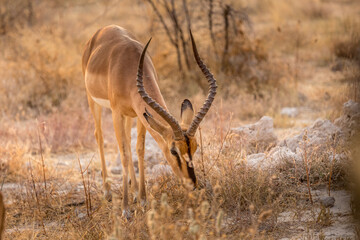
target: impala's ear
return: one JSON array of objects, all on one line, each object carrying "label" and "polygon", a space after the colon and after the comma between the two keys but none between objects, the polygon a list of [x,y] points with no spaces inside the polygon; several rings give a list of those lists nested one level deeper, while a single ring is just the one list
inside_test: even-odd
[{"label": "impala's ear", "polygon": [[143,114],[144,117],[149,124],[151,128],[155,130],[157,132],[162,136],[166,135],[165,134],[169,129],[167,128],[162,124],[153,118],[153,116],[145,109],[146,112],[144,113]]},{"label": "impala's ear", "polygon": [[191,123],[193,119],[194,115],[193,107],[191,103],[188,99],[185,99],[182,104],[181,107],[181,127],[187,129]]}]

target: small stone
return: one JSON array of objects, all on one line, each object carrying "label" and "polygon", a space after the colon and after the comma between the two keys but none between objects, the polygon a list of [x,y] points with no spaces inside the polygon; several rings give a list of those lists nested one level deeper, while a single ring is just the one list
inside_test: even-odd
[{"label": "small stone", "polygon": [[169,165],[157,164],[158,165],[154,165],[149,174],[149,178],[154,179],[155,179],[162,176],[170,175],[172,174],[172,170],[170,166]]},{"label": "small stone", "polygon": [[122,172],[122,167],[112,167],[111,169],[111,173],[115,175],[120,175]]},{"label": "small stone", "polygon": [[283,109],[282,107],[280,114],[283,115],[290,117],[296,117],[299,113],[298,109],[294,107],[284,107]]},{"label": "small stone", "polygon": [[305,228],[303,226],[299,226],[297,229],[297,230],[304,231],[305,231]]},{"label": "small stone", "polygon": [[242,164],[246,162],[248,166],[253,167],[258,167],[264,169],[272,169],[276,168],[279,164],[294,163],[294,161],[297,162],[301,161],[301,157],[299,154],[292,152],[289,148],[276,146],[277,147],[272,148],[267,154],[263,153],[259,153],[247,155],[246,160],[245,162],[244,159],[240,159],[237,161],[237,165],[241,166]]},{"label": "small stone", "polygon": [[305,132],[308,140],[307,143],[307,147],[311,150],[312,149],[316,149],[320,150],[321,149],[325,151],[327,149],[329,141],[331,141],[331,136],[338,136],[342,130],[338,126],[334,125],[330,120],[317,119],[312,125],[308,127],[303,129],[298,135],[288,137],[281,142],[278,146],[284,146],[289,148],[292,152],[296,152],[297,147],[303,148],[304,138]]},{"label": "small stone", "polygon": [[257,154],[252,154],[247,156],[247,161],[248,165],[254,167],[260,165],[264,164],[263,163],[266,159],[266,154],[264,153],[255,153]]},{"label": "small stone", "polygon": [[79,213],[78,216],[79,219],[84,219],[86,217],[86,213]]},{"label": "small stone", "polygon": [[327,208],[329,208],[333,207],[335,202],[335,198],[333,197],[321,197],[323,198],[319,198],[321,199],[319,200],[322,205]]},{"label": "small stone", "polygon": [[231,129],[235,135],[235,139],[238,139],[243,146],[250,153],[258,153],[268,149],[276,145],[278,139],[275,133],[273,123],[273,119],[267,116],[263,116],[258,122]]},{"label": "small stone", "polygon": [[331,68],[332,71],[335,72],[339,71],[343,71],[344,67],[345,69],[345,65],[344,61],[337,61]]},{"label": "small stone", "polygon": [[57,165],[59,166],[63,166],[67,167],[71,165],[70,164],[69,162],[58,162]]}]

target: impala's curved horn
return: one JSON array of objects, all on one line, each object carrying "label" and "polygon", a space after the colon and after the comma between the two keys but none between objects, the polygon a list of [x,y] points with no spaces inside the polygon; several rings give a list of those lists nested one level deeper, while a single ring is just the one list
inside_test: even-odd
[{"label": "impala's curved horn", "polygon": [[190,35],[192,43],[193,51],[195,59],[198,65],[205,76],[209,84],[209,92],[207,98],[204,103],[200,110],[198,111],[185,135],[191,136],[194,136],[199,125],[210,108],[216,94],[217,85],[216,84],[216,80],[212,74],[200,58],[197,49],[191,30],[190,31]]},{"label": "impala's curved horn", "polygon": [[145,102],[157,113],[169,124],[173,131],[174,132],[175,140],[180,140],[184,139],[184,136],[180,126],[176,119],[168,112],[153,99],[149,96],[145,89],[143,85],[143,64],[147,48],[152,38],[150,38],[150,39],[145,46],[142,52],[139,62],[137,76],[137,84],[138,92]]}]

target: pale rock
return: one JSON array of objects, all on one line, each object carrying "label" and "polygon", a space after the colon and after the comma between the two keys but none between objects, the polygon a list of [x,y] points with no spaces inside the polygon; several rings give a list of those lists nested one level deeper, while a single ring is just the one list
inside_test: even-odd
[{"label": "pale rock", "polygon": [[115,175],[120,175],[122,172],[122,166],[120,165],[118,166],[112,167],[111,169],[111,173]]},{"label": "pale rock", "polygon": [[360,128],[360,104],[351,100],[343,104],[343,111],[341,116],[332,123],[331,121],[319,119],[314,122],[312,126],[305,128],[296,136],[287,138],[280,142],[279,146],[285,146],[289,147],[293,151],[297,151],[297,148],[304,149],[304,136],[307,131],[307,137],[306,146],[310,152],[316,148],[320,150],[325,150],[328,146],[333,145],[346,143]]},{"label": "pale rock", "polygon": [[257,153],[249,155],[246,158],[247,165],[253,167],[261,167],[265,164],[266,158],[266,154],[264,153]]},{"label": "pale rock", "polygon": [[77,215],[77,216],[79,219],[83,219],[88,215],[86,213],[79,212]]},{"label": "pale rock", "polygon": [[294,161],[297,162],[301,161],[301,156],[297,153],[295,153],[290,149],[286,147],[282,147],[278,146],[271,149],[271,150],[269,154],[273,160],[274,161],[275,161],[278,163],[293,163]]},{"label": "pale rock", "polygon": [[298,109],[294,107],[285,107],[281,109],[280,114],[283,115],[290,117],[292,117],[292,118],[297,116],[299,113]]},{"label": "pale rock", "polygon": [[276,168],[279,164],[299,162],[301,159],[300,155],[297,154],[291,151],[289,148],[285,147],[280,147],[278,146],[274,148],[268,153],[266,155],[265,153],[261,153],[251,154],[246,157],[246,162],[248,166],[258,168],[267,169]]},{"label": "pale rock", "polygon": [[170,166],[169,165],[159,164],[155,164],[147,174],[150,179],[155,179],[162,176],[167,176],[172,174],[172,170]]},{"label": "pale rock", "polygon": [[232,129],[232,133],[238,136],[239,140],[245,148],[247,152],[254,153],[263,151],[276,145],[278,139],[274,132],[273,119],[267,116],[263,116],[259,121],[253,124],[249,124],[244,126]]},{"label": "pale rock", "polygon": [[[159,147],[157,143],[147,131],[145,138],[145,155],[144,160],[145,168],[147,167],[145,166],[151,167],[161,162],[164,158],[162,152]],[[136,153],[137,132],[137,128],[132,128],[131,131],[131,144],[132,160],[134,164],[135,171],[138,173],[138,157]],[[112,172],[114,171],[114,174],[120,174],[122,170],[122,167],[120,155],[119,153],[116,159],[116,167],[113,167]]]},{"label": "pale rock", "polygon": [[320,203],[326,208],[332,208],[335,204],[335,198],[330,196],[331,197],[327,196],[325,197],[321,197],[319,200]]},{"label": "pale rock", "polygon": [[355,133],[355,132],[360,130],[360,104],[351,100],[347,101],[349,102],[344,103],[342,113],[342,115],[334,121],[335,125],[339,127],[341,129],[341,133],[340,137],[342,137],[344,141],[348,141],[350,137],[352,137]]},{"label": "pale rock", "polygon": [[[287,138],[280,142],[279,146],[284,146],[289,147],[291,151],[296,152],[298,148],[302,149],[305,147],[304,144],[306,141],[306,146],[310,151],[315,148],[324,148],[335,140],[336,140],[338,135],[341,133],[340,128],[335,125],[328,120],[319,119],[314,122],[312,126],[305,128],[296,136]],[[304,138],[306,132],[307,138]]]}]

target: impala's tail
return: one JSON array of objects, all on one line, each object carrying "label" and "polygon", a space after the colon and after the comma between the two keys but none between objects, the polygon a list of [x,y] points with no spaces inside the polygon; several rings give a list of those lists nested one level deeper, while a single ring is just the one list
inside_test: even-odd
[{"label": "impala's tail", "polygon": [[2,239],[2,235],[4,230],[5,214],[5,209],[2,195],[0,192],[0,240]]}]

